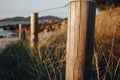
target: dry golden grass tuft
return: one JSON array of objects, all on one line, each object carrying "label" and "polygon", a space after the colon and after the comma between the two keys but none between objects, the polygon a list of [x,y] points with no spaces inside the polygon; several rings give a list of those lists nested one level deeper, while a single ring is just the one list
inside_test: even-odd
[{"label": "dry golden grass tuft", "polygon": [[108,10],[103,11],[99,13],[96,17],[96,21],[95,34],[95,44],[96,48],[95,49],[95,54],[94,52],[95,56],[94,57],[96,66],[97,78],[99,80],[119,80],[120,78],[120,74],[119,76],[120,72],[120,7],[116,8],[114,8],[111,12]]},{"label": "dry golden grass tuft", "polygon": [[108,10],[100,12],[96,17],[96,21],[95,34],[95,38],[99,40],[102,38],[102,40],[107,40],[105,41],[110,42],[112,41],[107,39],[109,38],[113,38],[112,37],[114,33],[114,29],[116,28],[116,33],[115,33],[117,38],[120,37],[120,29],[119,31],[120,27],[120,7],[116,8],[114,8],[111,12]]}]

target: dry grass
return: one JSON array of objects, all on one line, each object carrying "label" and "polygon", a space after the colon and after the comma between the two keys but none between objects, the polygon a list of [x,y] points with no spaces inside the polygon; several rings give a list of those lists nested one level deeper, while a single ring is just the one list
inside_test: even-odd
[{"label": "dry grass", "polygon": [[[65,27],[60,29],[61,30],[47,32],[43,32],[39,33],[39,47],[46,45],[46,46],[55,45],[53,46],[59,45],[57,46],[61,45],[65,45],[65,41],[67,37],[67,24],[63,24],[65,25],[61,25]],[[57,42],[57,40],[58,40],[58,41]],[[63,42],[63,43],[62,44],[62,42]]]},{"label": "dry grass", "polygon": [[109,10],[100,12],[98,16],[97,14],[96,21],[95,36],[96,39],[98,40],[102,40],[103,41],[104,40],[108,42],[111,42],[107,39],[111,38],[110,39],[114,37],[112,37],[114,32],[114,28],[116,27],[116,38],[119,38],[120,36],[120,29],[119,31],[120,27],[120,8],[119,7],[114,9],[113,9],[111,13]]},{"label": "dry grass", "polygon": [[120,48],[119,50],[120,44],[120,9],[119,7],[114,9],[113,8],[112,12],[106,11],[101,12],[96,18],[96,22],[95,35],[95,42],[96,44],[95,53],[96,55],[97,53],[97,57],[95,54],[95,59],[96,67],[97,72],[98,80],[119,80],[120,78]]},{"label": "dry grass", "polygon": [[3,49],[8,45],[12,43],[14,43],[18,41],[18,38],[2,38],[4,39],[0,39],[0,50]]}]

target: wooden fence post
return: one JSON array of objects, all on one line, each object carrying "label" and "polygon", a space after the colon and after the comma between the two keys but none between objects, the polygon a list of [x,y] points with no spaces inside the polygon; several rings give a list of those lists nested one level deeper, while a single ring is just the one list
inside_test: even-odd
[{"label": "wooden fence post", "polygon": [[68,32],[67,36],[68,34],[67,41],[67,47],[66,64],[66,80],[90,80],[91,74],[90,76],[91,69],[91,65],[93,53],[94,36],[95,19],[96,6],[95,2],[91,1],[84,1],[80,0],[82,1],[73,1],[69,3],[69,7],[68,20]]},{"label": "wooden fence post", "polygon": [[22,40],[24,42],[26,39],[25,31],[25,27],[21,24],[19,24],[19,40]]},{"label": "wooden fence post", "polygon": [[21,40],[22,36],[22,24],[19,24],[19,40]]},{"label": "wooden fence post", "polygon": [[[37,53],[38,47],[38,13],[32,13],[31,16],[31,42],[30,43],[32,49],[33,47],[34,51],[35,49]],[[38,56],[38,54],[35,55]]]}]

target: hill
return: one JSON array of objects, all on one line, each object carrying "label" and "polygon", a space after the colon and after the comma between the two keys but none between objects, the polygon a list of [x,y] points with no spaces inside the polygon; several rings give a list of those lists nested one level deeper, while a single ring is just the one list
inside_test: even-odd
[{"label": "hill", "polygon": [[[30,21],[30,17],[26,17],[25,19],[25,17],[17,16],[18,17],[7,18],[0,20],[0,22],[5,21]],[[40,23],[40,21],[45,22],[46,22],[50,20],[50,19],[54,19],[56,21],[60,21],[64,19],[58,17],[49,15],[50,16],[43,16],[38,18]]]},{"label": "hill", "polygon": [[28,18],[26,18],[18,16],[19,17],[7,18],[0,20],[1,21],[26,21],[30,19]]}]

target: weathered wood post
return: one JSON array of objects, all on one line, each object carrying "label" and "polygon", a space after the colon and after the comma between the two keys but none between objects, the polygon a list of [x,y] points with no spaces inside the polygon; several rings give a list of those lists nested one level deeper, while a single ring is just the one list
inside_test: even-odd
[{"label": "weathered wood post", "polygon": [[38,56],[37,52],[38,54],[38,13],[32,13],[31,16],[31,40],[30,44],[32,49],[36,52],[35,56]]},{"label": "weathered wood post", "polygon": [[22,41],[25,42],[26,41],[26,37],[25,28],[24,26],[22,29]]},{"label": "weathered wood post", "polygon": [[24,42],[26,38],[25,31],[25,27],[21,24],[19,24],[19,40],[22,40]]},{"label": "weathered wood post", "polygon": [[22,24],[19,24],[19,40],[23,39],[22,38]]},{"label": "weathered wood post", "polygon": [[96,5],[94,1],[90,1],[83,0],[79,1],[77,0],[70,2],[69,5],[68,22],[68,32],[67,43],[67,47],[66,64],[66,80],[90,80],[91,65],[93,53],[94,34],[95,20]]}]

